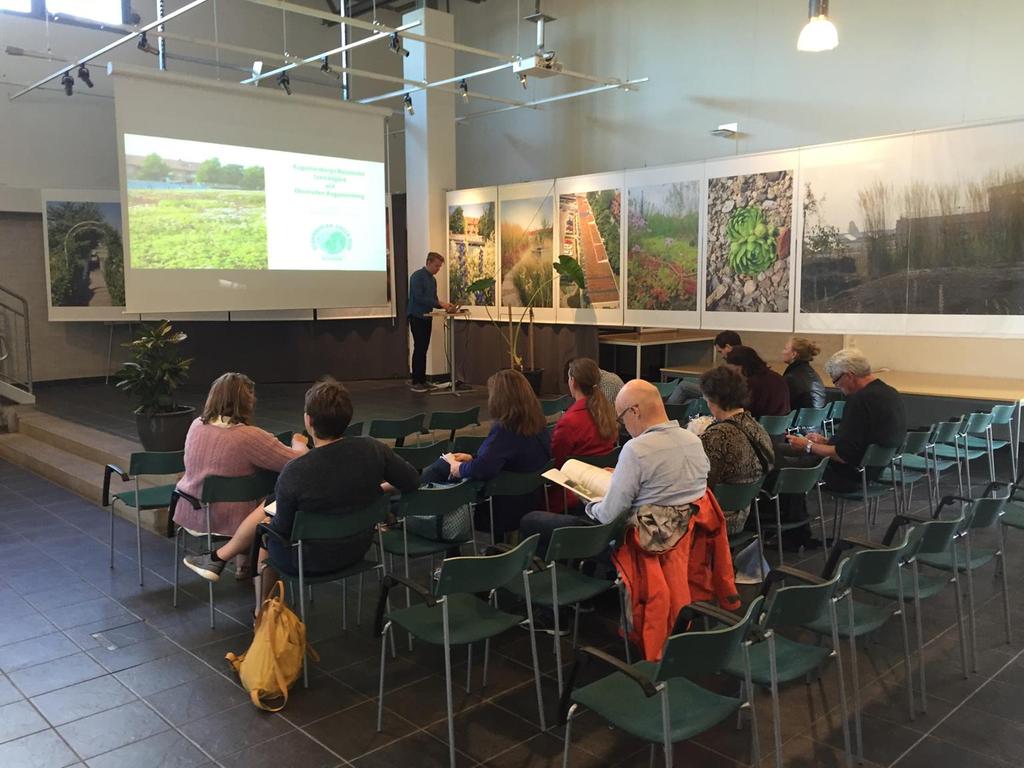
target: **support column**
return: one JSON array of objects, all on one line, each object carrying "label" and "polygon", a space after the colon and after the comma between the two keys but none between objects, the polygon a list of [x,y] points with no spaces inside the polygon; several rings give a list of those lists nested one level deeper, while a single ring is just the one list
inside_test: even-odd
[{"label": "support column", "polygon": [[[410,274],[424,265],[428,251],[435,251],[445,256],[447,262],[437,276],[439,298],[443,301],[448,297],[446,191],[455,188],[455,107],[453,95],[432,89],[412,94],[414,115],[405,114],[405,153],[407,210],[408,268]],[[404,63],[404,77],[430,82],[454,76],[454,52],[446,48],[403,39],[402,44],[410,52]],[[450,40],[454,38],[453,17],[449,14],[428,8],[421,8],[403,15],[403,23],[421,21],[415,32],[429,37]],[[435,319],[427,363],[427,375],[439,375],[447,372],[442,320]],[[411,358],[412,343],[410,335],[409,352]]]}]

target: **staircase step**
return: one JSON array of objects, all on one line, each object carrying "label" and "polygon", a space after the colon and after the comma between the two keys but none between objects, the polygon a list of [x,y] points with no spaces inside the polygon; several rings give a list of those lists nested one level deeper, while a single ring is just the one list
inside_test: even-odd
[{"label": "staircase step", "polygon": [[[0,434],[0,458],[11,463],[29,470],[69,490],[98,505],[102,503],[102,485],[105,462],[88,459],[50,443],[22,433]],[[143,510],[142,526],[162,536],[166,531],[167,510],[147,511]],[[134,509],[128,509],[119,504],[115,506],[115,513],[134,523],[135,519]],[[114,480],[115,487],[120,485],[120,481]]]},{"label": "staircase step", "polygon": [[9,382],[0,380],[0,399],[5,399],[17,404],[30,405],[36,402],[35,395],[22,388],[9,383]]},{"label": "staircase step", "polygon": [[111,463],[118,465],[127,471],[130,454],[144,449],[139,443],[49,414],[37,410],[32,412],[22,414],[18,420],[18,432],[34,439],[48,444],[79,457],[105,465]]}]

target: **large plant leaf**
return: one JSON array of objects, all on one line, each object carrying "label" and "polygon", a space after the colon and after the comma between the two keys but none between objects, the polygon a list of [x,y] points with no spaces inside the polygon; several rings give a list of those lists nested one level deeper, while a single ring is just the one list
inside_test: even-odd
[{"label": "large plant leaf", "polygon": [[581,264],[575,259],[569,256],[563,254],[559,256],[559,262],[554,265],[554,269],[562,279],[574,284],[578,287],[581,293],[585,288],[585,276]]},{"label": "large plant leaf", "polygon": [[496,282],[494,278],[480,278],[473,282],[467,287],[466,291],[469,296],[477,292],[485,292],[493,288]]}]

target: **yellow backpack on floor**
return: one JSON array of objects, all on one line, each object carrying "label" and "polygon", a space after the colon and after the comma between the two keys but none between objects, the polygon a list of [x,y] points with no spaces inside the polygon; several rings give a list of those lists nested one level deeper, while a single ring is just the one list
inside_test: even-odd
[{"label": "yellow backpack on floor", "polygon": [[[242,686],[249,691],[252,703],[260,709],[275,712],[284,708],[288,699],[288,689],[303,673],[303,653],[306,648],[306,628],[300,619],[284,602],[284,584],[279,579],[263,604],[255,626],[254,638],[248,650],[240,656],[228,652],[225,657],[239,674]],[[282,699],[280,706],[274,707],[267,705],[264,701]],[[311,657],[318,661],[314,649],[308,648]]]}]

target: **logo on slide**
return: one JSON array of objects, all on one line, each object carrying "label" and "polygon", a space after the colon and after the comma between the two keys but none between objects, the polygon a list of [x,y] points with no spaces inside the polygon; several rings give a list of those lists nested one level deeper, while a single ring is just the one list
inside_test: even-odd
[{"label": "logo on slide", "polygon": [[345,228],[338,225],[331,224],[318,226],[313,232],[311,238],[312,248],[326,259],[334,260],[343,258],[346,252],[351,249],[352,242],[350,234]]}]

